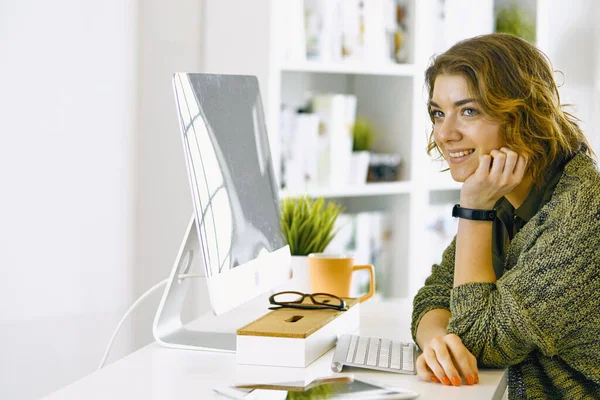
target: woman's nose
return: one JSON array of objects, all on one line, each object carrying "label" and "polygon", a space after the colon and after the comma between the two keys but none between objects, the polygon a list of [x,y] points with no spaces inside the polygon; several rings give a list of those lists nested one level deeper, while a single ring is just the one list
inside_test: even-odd
[{"label": "woman's nose", "polygon": [[438,127],[437,132],[437,137],[439,141],[444,142],[460,139],[460,134],[457,126],[457,122],[455,116],[448,116],[442,120]]}]

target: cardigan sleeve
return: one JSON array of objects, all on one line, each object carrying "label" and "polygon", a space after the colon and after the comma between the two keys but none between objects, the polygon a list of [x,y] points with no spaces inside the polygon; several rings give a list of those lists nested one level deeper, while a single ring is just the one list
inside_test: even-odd
[{"label": "cardigan sleeve", "polygon": [[519,363],[532,351],[539,351],[546,356],[560,355],[563,350],[576,347],[577,343],[585,334],[577,330],[577,321],[597,320],[599,302],[600,282],[597,269],[600,264],[600,206],[597,195],[591,199],[580,192],[576,195],[570,194],[555,202],[547,204],[514,238],[507,255],[507,262],[515,264],[496,283],[468,283],[451,289],[450,307],[452,315],[447,332],[457,334],[466,346],[484,366],[505,367]]},{"label": "cardigan sleeve", "polygon": [[418,292],[413,301],[413,311],[412,316],[411,331],[413,339],[416,343],[416,332],[421,319],[426,312],[436,309],[442,309],[450,311],[450,296],[453,285],[456,243],[456,236],[443,253],[441,263],[433,265],[431,275],[426,279],[425,284]]}]

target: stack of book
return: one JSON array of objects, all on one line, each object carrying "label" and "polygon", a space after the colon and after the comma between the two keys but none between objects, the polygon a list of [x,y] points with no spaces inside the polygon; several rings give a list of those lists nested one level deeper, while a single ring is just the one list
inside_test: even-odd
[{"label": "stack of book", "polygon": [[321,94],[312,98],[310,108],[313,112],[297,112],[293,109],[284,107],[281,120],[281,134],[283,154],[282,161],[282,185],[292,191],[306,191],[317,188],[330,188],[343,187],[351,181],[350,168],[353,141],[352,130],[356,117],[356,96],[343,94]]},{"label": "stack of book", "polygon": [[329,62],[335,62],[345,60],[374,63],[395,62],[406,62],[406,8],[404,0],[290,0],[286,7],[280,6],[282,15],[280,26],[282,33],[282,60],[297,61],[301,58]]}]

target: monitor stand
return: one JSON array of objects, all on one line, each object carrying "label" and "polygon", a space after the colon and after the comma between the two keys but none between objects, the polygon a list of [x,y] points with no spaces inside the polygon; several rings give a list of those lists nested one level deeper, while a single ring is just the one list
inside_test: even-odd
[{"label": "monitor stand", "polygon": [[189,273],[194,258],[201,255],[195,217],[192,215],[167,284],[166,288],[158,308],[153,325],[153,334],[158,343],[166,347],[185,349],[203,350],[227,352],[235,352],[236,346],[236,334],[225,332],[207,332],[188,329],[183,325],[181,314],[188,289],[191,283],[192,279],[179,279],[180,275]]},{"label": "monitor stand", "polygon": [[[208,282],[202,258],[196,219],[192,214],[156,314],[153,324],[153,334],[156,341],[164,347],[225,352],[235,352],[237,339],[236,330],[262,316],[267,310],[266,304],[268,295],[280,284],[291,277],[291,269],[282,268],[282,265],[290,265],[290,255],[288,246],[266,253],[238,267],[228,273],[226,278],[222,275],[215,276]],[[203,271],[193,277],[203,277],[213,312],[211,315],[204,315],[192,323],[184,325],[182,321],[182,314],[187,294],[193,280],[179,277],[190,273],[195,262],[200,266],[193,269]],[[232,279],[254,279],[255,286],[250,290],[241,290],[233,296],[223,291],[228,288],[222,284]],[[205,300],[198,298],[200,304]]]}]

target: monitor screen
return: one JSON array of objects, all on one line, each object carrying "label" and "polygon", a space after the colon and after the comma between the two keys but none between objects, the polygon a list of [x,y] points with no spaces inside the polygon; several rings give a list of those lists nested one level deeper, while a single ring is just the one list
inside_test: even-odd
[{"label": "monitor screen", "polygon": [[[251,297],[268,289],[285,276],[287,265],[279,265],[280,271],[268,271],[264,265],[270,263],[264,256],[286,247],[281,231],[279,219],[278,191],[273,169],[262,103],[257,78],[252,76],[221,75],[190,73],[176,73],[174,77],[174,85],[189,176],[197,229],[205,272],[208,279],[221,282],[227,277],[227,281],[214,290],[221,292],[233,290],[244,292]],[[229,276],[234,271],[249,264],[253,270],[247,270],[246,275]],[[284,263],[289,262],[281,259],[275,262]],[[213,293],[209,293],[213,302]],[[260,259],[261,263],[253,262]]]}]

